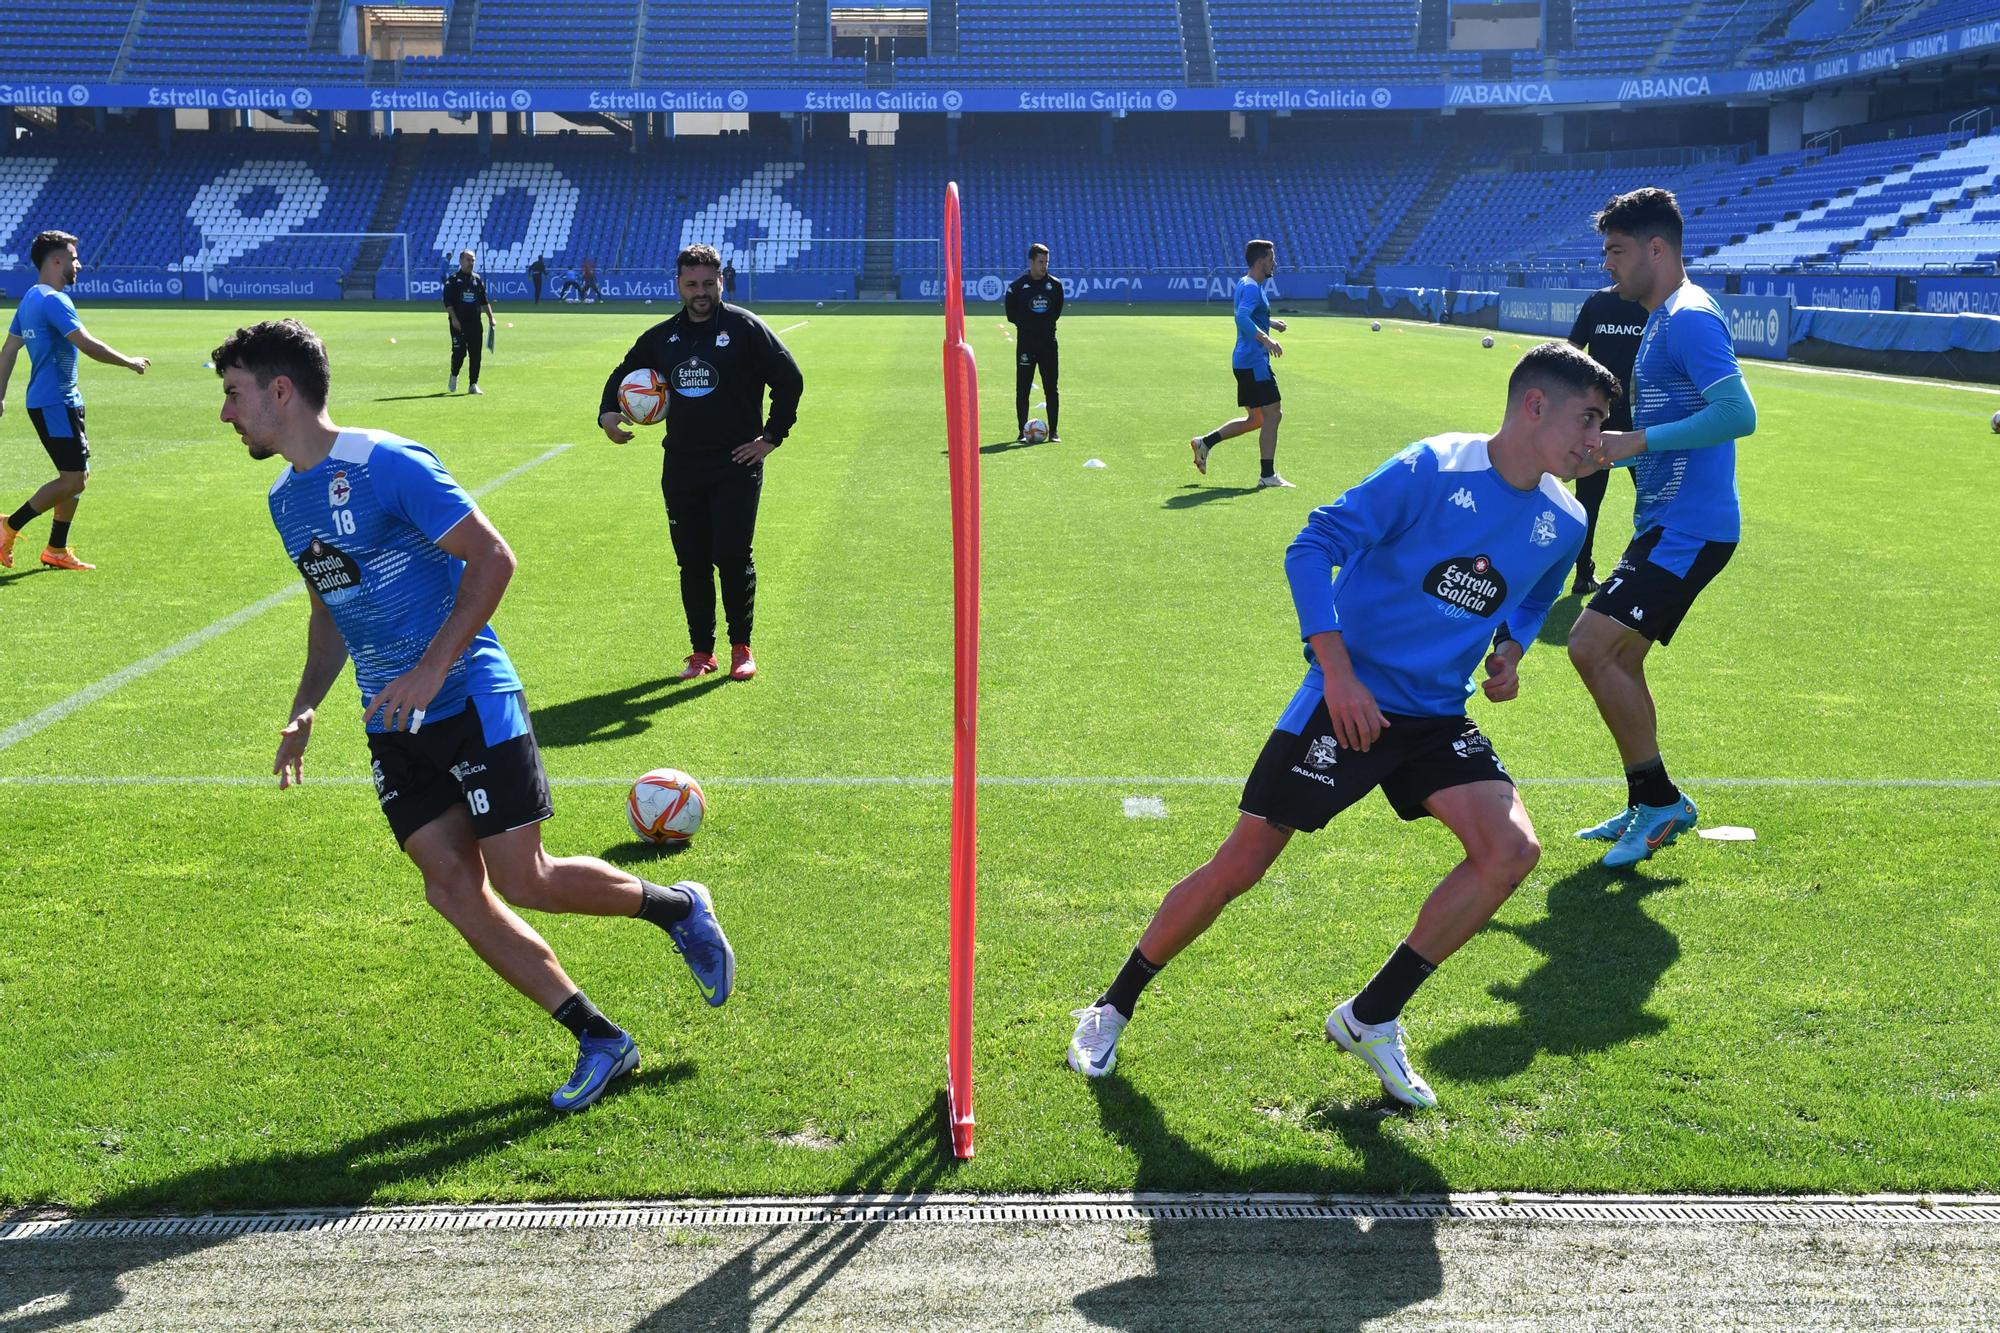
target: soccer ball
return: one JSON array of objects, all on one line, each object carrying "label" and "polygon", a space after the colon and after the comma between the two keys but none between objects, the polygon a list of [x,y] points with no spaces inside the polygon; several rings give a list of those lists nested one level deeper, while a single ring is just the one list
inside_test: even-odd
[{"label": "soccer ball", "polygon": [[824,301],[815,301],[815,309],[824,309]]},{"label": "soccer ball", "polygon": [[628,821],[636,836],[657,845],[675,846],[685,844],[698,830],[705,814],[705,800],[699,782],[678,769],[662,768],[645,773],[633,786],[628,796],[627,809]]},{"label": "soccer ball", "polygon": [[1996,434],[2000,434],[2000,412],[1996,412],[1991,420],[1991,427]]},{"label": "soccer ball", "polygon": [[1380,332],[1382,328],[1380,321],[1375,321],[1370,324],[1371,332]]},{"label": "soccer ball", "polygon": [[619,404],[625,415],[633,422],[644,425],[656,424],[665,419],[668,411],[669,393],[665,382],[657,372],[651,369],[639,369],[625,376],[619,386]]},{"label": "soccer ball", "polygon": [[1022,432],[1023,438],[1030,443],[1037,444],[1044,442],[1048,439],[1049,432],[1045,423],[1039,419],[1031,419],[1026,422]]},{"label": "soccer ball", "polygon": [[1495,340],[1490,336],[1486,336],[1481,338],[1481,347],[1489,349],[1494,348]]}]

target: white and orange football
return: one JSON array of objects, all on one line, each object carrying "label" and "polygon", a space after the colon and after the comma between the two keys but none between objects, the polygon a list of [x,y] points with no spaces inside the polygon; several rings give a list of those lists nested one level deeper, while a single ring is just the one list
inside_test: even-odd
[{"label": "white and orange football", "polygon": [[705,799],[699,783],[685,772],[671,768],[660,768],[648,772],[635,782],[628,796],[627,811],[629,824],[636,835],[652,844],[670,846],[684,844],[698,831],[705,813]]},{"label": "white and orange football", "polygon": [[664,420],[668,412],[669,390],[665,380],[653,369],[639,369],[623,377],[619,387],[619,405],[626,417],[637,424],[647,425],[656,424]]}]

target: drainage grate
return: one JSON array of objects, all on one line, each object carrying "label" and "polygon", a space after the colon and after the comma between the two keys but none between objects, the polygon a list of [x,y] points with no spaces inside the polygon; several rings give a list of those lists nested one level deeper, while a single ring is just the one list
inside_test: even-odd
[{"label": "drainage grate", "polygon": [[1986,1197],[1927,1200],[1913,1197],[1733,1199],[1463,1195],[1403,1200],[1285,1196],[1146,1195],[1055,1197],[922,1196],[906,1198],[860,1197],[691,1203],[536,1205],[293,1210],[184,1217],[120,1218],[51,1217],[0,1224],[0,1242],[186,1239],[218,1240],[272,1233],[398,1233],[487,1230],[870,1225],[912,1222],[933,1225],[1084,1224],[1195,1221],[1258,1222],[1392,1222],[1515,1221],[1562,1224],[1862,1225],[2000,1224],[2000,1199]]}]

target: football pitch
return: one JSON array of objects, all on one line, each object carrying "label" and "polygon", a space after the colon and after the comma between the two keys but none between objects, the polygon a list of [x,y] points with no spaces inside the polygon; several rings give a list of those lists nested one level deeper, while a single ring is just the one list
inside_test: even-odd
[{"label": "football pitch", "polygon": [[[481,398],[443,397],[447,336],[435,312],[308,311],[333,356],[335,420],[396,431],[433,447],[508,537],[521,563],[494,625],[524,677],[556,799],[547,845],[710,885],[740,960],[736,997],[710,1012],[661,932],[640,922],[534,917],[580,985],[641,1043],[643,1067],[591,1111],[563,1120],[545,1106],[574,1056],[570,1037],[489,973],[433,911],[375,808],[351,678],[327,697],[300,790],[276,791],[270,759],[303,659],[307,607],[264,506],[279,460],[253,464],[226,426],[206,352],[257,311],[84,308],[93,333],[155,364],[144,378],[85,362],[95,472],[72,538],[95,574],[40,571],[41,519],[0,579],[0,1203],[114,1209],[971,1190],[1970,1192],[2000,1190],[2000,729],[1991,392],[1745,364],[1762,424],[1739,451],[1746,540],[1672,645],[1650,661],[1667,759],[1711,823],[1753,827],[1751,843],[1688,840],[1621,875],[1568,835],[1623,802],[1615,752],[1561,646],[1579,599],[1561,602],[1511,704],[1470,706],[1523,788],[1546,853],[1494,924],[1437,973],[1407,1011],[1412,1055],[1441,1095],[1437,1112],[1392,1113],[1367,1069],[1321,1040],[1325,1012],[1368,978],[1459,852],[1435,822],[1404,826],[1375,798],[1307,838],[1147,991],[1109,1079],[1092,1085],[1063,1066],[1071,1009],[1097,997],[1169,885],[1207,856],[1232,821],[1241,781],[1303,668],[1281,554],[1308,512],[1423,435],[1495,427],[1520,334],[1482,352],[1477,330],[1295,316],[1278,367],[1286,408],[1278,466],[1298,490],[1257,492],[1254,436],[1222,444],[1198,478],[1185,440],[1234,414],[1227,314],[1074,311],[1063,323],[1063,444],[1012,447],[1012,346],[996,313],[974,312],[985,448],[976,1159],[947,1166],[942,1135],[951,687],[950,541],[937,312],[767,311],[806,372],[800,426],[768,465],[759,535],[758,679],[672,683],[686,645],[651,433],[614,447],[594,429],[601,381],[654,311],[506,311]],[[623,820],[624,784],[663,764],[703,779],[710,815],[693,846],[669,856],[636,843]],[[22,369],[0,428],[0,508],[13,509],[50,471],[21,409]],[[1630,482],[1613,477],[1596,549],[1602,570],[1629,534]]]}]

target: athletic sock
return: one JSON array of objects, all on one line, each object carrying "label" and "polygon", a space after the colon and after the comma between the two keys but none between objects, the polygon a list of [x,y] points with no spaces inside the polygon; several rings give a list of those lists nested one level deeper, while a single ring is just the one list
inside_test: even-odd
[{"label": "athletic sock", "polygon": [[1395,1019],[1421,984],[1436,970],[1436,965],[1426,960],[1405,942],[1399,945],[1375,976],[1352,1001],[1351,1011],[1355,1020],[1370,1027]]},{"label": "athletic sock", "polygon": [[31,500],[23,505],[7,518],[8,526],[17,531],[21,530],[40,513],[34,507]]},{"label": "athletic sock", "polygon": [[71,522],[66,520],[53,520],[48,545],[55,549],[61,549],[67,546]]},{"label": "athletic sock", "polygon": [[1097,1005],[1110,1005],[1129,1020],[1141,992],[1162,969],[1165,964],[1153,964],[1136,946],[1109,989],[1097,1001]]},{"label": "athletic sock", "polygon": [[1681,793],[1669,776],[1662,758],[1657,757],[1653,760],[1627,769],[1628,799],[1630,805],[1667,806],[1679,801]]},{"label": "athletic sock", "polygon": [[1211,448],[1218,444],[1222,438],[1219,430],[1214,430],[1202,437],[1203,446]]},{"label": "athletic sock", "polygon": [[668,887],[641,880],[642,903],[636,915],[665,929],[685,920],[693,911],[694,899],[691,893],[676,886]]},{"label": "athletic sock", "polygon": [[1275,476],[1275,464],[1273,459],[1263,458],[1260,462],[1260,477],[1267,478]]},{"label": "athletic sock", "polygon": [[553,1012],[552,1017],[580,1040],[615,1038],[623,1035],[623,1030],[608,1020],[580,990],[573,994]]}]

